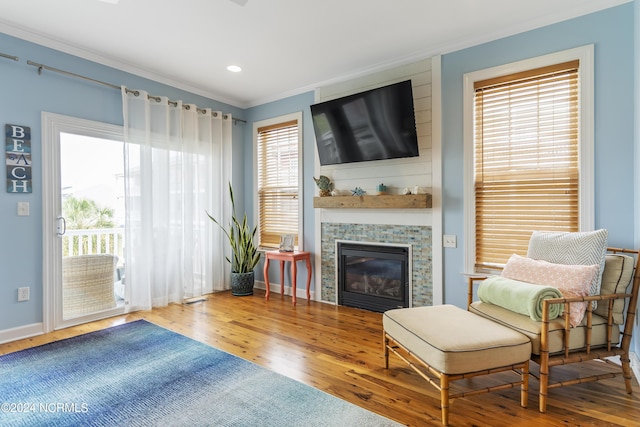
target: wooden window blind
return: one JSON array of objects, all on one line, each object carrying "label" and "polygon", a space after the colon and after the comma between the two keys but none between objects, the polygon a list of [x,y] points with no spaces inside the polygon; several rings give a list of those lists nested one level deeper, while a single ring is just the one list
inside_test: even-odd
[{"label": "wooden window blind", "polygon": [[288,122],[257,128],[258,148],[258,189],[259,211],[259,245],[263,247],[278,248],[281,234],[295,234],[295,246],[298,246],[299,214],[299,176],[298,172],[299,162],[298,121],[294,120]]},{"label": "wooden window blind", "polygon": [[578,95],[579,61],[565,63],[475,83],[474,156],[476,270],[481,271],[504,265],[512,253],[526,255],[530,236],[533,230],[558,231],[578,231],[579,221]]}]

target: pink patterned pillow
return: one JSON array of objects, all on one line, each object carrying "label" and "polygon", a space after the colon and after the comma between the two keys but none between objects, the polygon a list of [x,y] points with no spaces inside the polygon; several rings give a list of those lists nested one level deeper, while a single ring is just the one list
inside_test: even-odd
[{"label": "pink patterned pillow", "polygon": [[[574,265],[556,264],[541,260],[536,260],[513,254],[508,261],[501,274],[503,277],[535,284],[552,286],[558,289],[564,297],[588,296],[591,284],[599,270],[599,265]],[[586,302],[570,303],[570,324],[575,327],[581,323],[587,306]]]}]

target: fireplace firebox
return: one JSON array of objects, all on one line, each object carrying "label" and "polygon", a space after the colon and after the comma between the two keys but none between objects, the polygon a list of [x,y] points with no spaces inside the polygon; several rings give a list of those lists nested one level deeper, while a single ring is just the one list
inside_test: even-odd
[{"label": "fireplace firebox", "polygon": [[337,276],[338,292],[338,304],[380,312],[395,308],[404,308],[409,307],[410,294],[409,271],[410,248],[405,246],[394,246],[345,242],[336,242],[337,248],[338,272]]}]

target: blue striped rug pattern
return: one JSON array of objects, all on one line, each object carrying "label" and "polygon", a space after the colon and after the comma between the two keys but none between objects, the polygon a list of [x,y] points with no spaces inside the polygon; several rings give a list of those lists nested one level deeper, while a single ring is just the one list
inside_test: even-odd
[{"label": "blue striped rug pattern", "polygon": [[395,426],[399,424],[350,403],[250,362],[145,321],[141,320],[1,356],[0,357],[0,426],[303,426]]}]

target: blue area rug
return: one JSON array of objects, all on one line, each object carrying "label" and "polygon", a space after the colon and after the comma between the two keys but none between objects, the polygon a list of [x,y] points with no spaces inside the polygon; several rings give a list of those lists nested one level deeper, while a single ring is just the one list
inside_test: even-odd
[{"label": "blue area rug", "polygon": [[21,351],[0,356],[0,426],[279,426],[394,426],[398,424],[359,407],[245,360],[147,322],[142,320]]}]

